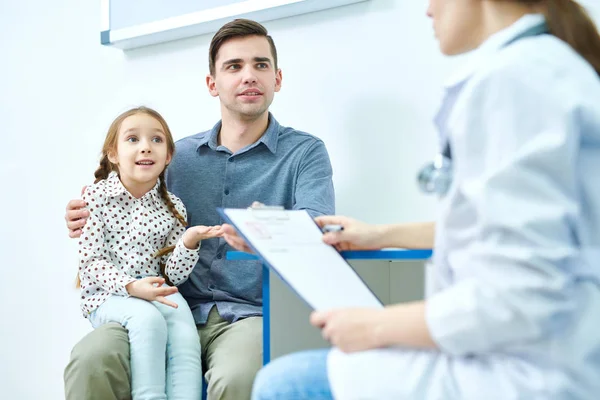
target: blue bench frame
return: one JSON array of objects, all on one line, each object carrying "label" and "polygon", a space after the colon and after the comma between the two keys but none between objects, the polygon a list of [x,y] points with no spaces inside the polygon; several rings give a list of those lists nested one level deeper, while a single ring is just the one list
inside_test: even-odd
[{"label": "blue bench frame", "polygon": [[[394,249],[386,249],[382,250],[349,251],[341,252],[341,254],[346,260],[369,260],[392,261],[405,261],[426,260],[430,258],[432,254],[432,250],[416,250]],[[263,365],[269,364],[271,356],[270,335],[271,318],[270,307],[270,272],[268,267],[263,264],[263,279],[262,283],[263,297]],[[229,260],[260,260],[256,255],[243,252],[233,251],[227,253],[226,258]]]}]

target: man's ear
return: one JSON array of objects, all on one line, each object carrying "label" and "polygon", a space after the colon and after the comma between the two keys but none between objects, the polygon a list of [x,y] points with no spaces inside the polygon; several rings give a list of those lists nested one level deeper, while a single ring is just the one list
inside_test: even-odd
[{"label": "man's ear", "polygon": [[212,75],[208,74],[206,77],[206,82],[208,90],[211,96],[216,97],[219,95],[218,91],[216,87],[216,83],[214,78]]},{"label": "man's ear", "polygon": [[279,92],[281,88],[282,82],[282,73],[281,69],[278,69],[276,73],[276,78],[275,76],[276,81],[275,82],[275,86],[274,90],[275,92]]}]

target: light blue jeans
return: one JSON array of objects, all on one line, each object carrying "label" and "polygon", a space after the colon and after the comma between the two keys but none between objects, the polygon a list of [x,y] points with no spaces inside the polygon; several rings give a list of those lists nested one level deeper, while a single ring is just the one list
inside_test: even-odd
[{"label": "light blue jeans", "polygon": [[198,400],[202,398],[202,374],[200,341],[192,314],[187,303],[181,294],[177,293],[167,297],[178,305],[178,309],[156,302],[151,302],[133,297],[111,296],[90,315],[90,320],[94,329],[109,322],[117,322],[128,330],[130,345],[132,399],[137,400]]},{"label": "light blue jeans", "polygon": [[304,400],[333,400],[327,374],[327,357],[329,350],[323,349],[302,352],[284,356],[273,361],[261,369],[256,378],[253,387],[252,400],[273,400],[277,399]]}]

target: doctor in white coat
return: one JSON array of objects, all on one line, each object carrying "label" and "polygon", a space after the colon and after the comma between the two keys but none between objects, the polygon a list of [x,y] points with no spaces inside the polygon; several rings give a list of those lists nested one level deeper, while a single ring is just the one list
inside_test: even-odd
[{"label": "doctor in white coat", "polygon": [[[430,0],[428,10],[443,54],[452,55],[475,50],[466,68],[447,84],[445,98],[436,121],[442,144],[437,160],[420,175],[422,188],[441,195],[440,211],[435,225],[434,262],[438,290],[425,301],[389,306],[383,309],[348,309],[314,312],[311,321],[335,347],[285,356],[274,361],[258,373],[252,399],[306,399],[525,400],[600,399],[600,38],[596,28],[579,4],[572,0]],[[403,225],[372,226],[344,217],[319,217],[318,224],[343,224],[343,232],[325,234],[324,240],[340,249],[431,246],[433,226],[413,226],[412,236]],[[230,226],[225,239],[241,250],[245,246]]]}]

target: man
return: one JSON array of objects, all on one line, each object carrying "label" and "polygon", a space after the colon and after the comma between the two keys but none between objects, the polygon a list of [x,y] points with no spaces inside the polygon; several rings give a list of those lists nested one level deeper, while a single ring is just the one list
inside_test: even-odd
[{"label": "man", "polygon": [[[263,26],[253,21],[235,20],[223,26],[213,37],[209,51],[209,73],[206,80],[210,94],[220,99],[222,120],[209,131],[188,137],[177,142],[175,155],[167,173],[167,188],[180,198],[186,206],[190,225],[217,225],[222,223],[215,207],[248,207],[253,201],[295,209],[305,209],[313,216],[334,213],[334,196],[331,165],[324,143],[311,135],[281,126],[268,111],[274,95],[281,88],[282,74],[278,66],[275,44]],[[225,253],[231,249],[222,237],[202,242],[199,261],[189,280],[178,288],[189,304],[197,324],[208,385],[208,399],[249,399],[254,378],[262,363],[262,266],[256,261],[226,261]],[[67,399],[130,399],[128,338],[126,330],[119,325],[109,324],[90,333],[75,346],[65,373],[65,390]],[[66,218],[71,237],[78,237],[88,215],[81,200],[72,200],[67,207]]]}]

